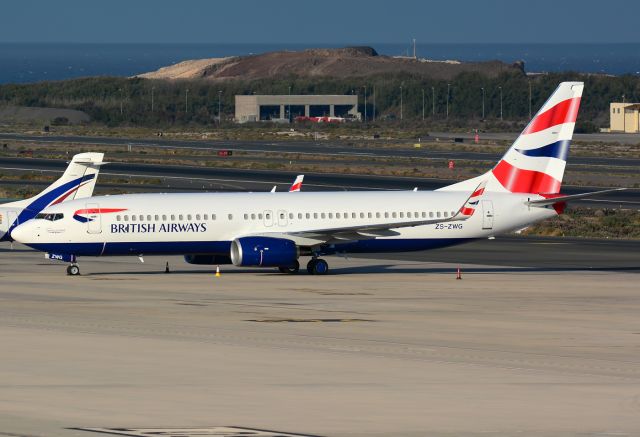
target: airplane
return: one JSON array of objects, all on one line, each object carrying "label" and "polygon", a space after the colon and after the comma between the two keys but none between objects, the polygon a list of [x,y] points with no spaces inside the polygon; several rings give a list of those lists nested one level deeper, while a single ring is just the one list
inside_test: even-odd
[{"label": "airplane", "polygon": [[444,247],[515,231],[561,213],[569,201],[615,191],[609,190],[573,195],[560,194],[560,190],[570,143],[584,86],[582,82],[562,82],[497,164],[485,174],[433,191],[414,191],[302,192],[292,196],[287,193],[217,193],[145,194],[117,195],[70,201],[45,208],[35,219],[19,225],[11,234],[16,240],[68,263],[67,272],[70,276],[80,274],[77,256],[180,254],[191,264],[233,264],[237,266],[276,267],[283,273],[297,273],[300,268],[299,257],[310,256],[306,269],[310,274],[323,275],[329,272],[328,262],[320,256],[365,252],[393,252],[422,250]]},{"label": "airplane", "polygon": [[45,208],[54,205],[71,200],[92,197],[100,167],[103,163],[104,154],[89,152],[74,155],[71,161],[61,177],[39,194],[31,198],[0,205],[0,241],[13,241],[12,232],[18,225],[32,219]]},{"label": "airplane", "polygon": [[[300,192],[304,178],[304,175],[298,175],[291,186],[290,187],[288,191],[291,192]],[[277,185],[274,185],[271,191],[272,193],[276,192],[277,188]]]}]

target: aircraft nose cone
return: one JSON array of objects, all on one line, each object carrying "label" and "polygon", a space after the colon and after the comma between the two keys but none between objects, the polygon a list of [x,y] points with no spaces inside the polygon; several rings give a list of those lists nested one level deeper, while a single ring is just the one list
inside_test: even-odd
[{"label": "aircraft nose cone", "polygon": [[12,239],[20,243],[24,243],[28,242],[30,234],[29,230],[30,226],[25,223],[18,226],[11,230],[10,235]]}]

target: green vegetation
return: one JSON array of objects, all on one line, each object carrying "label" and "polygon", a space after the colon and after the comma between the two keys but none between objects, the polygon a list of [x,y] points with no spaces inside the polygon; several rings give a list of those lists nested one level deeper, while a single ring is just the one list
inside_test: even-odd
[{"label": "green vegetation", "polygon": [[527,235],[579,237],[608,238],[635,239],[640,238],[640,211],[635,210],[607,209],[571,208],[566,213],[527,228],[522,234]]},{"label": "green vegetation", "polygon": [[[513,130],[526,122],[529,112],[529,82],[532,90],[532,108],[535,112],[561,80],[581,80],[587,82],[578,124],[577,131],[592,131],[608,125],[609,102],[620,100],[623,94],[628,101],[640,101],[640,77],[630,76],[617,77],[571,73],[555,73],[528,77],[519,73],[509,73],[493,79],[474,73],[463,73],[450,82],[449,119],[445,117],[447,102],[447,82],[403,73],[346,79],[324,78],[281,77],[252,81],[230,81],[217,83],[204,80],[184,80],[176,81],[101,77],[29,84],[9,84],[0,86],[0,104],[22,106],[67,108],[82,110],[89,114],[94,122],[110,126],[142,126],[163,128],[193,126],[215,126],[217,122],[219,98],[224,123],[233,117],[234,94],[287,94],[291,86],[291,94],[359,94],[363,102],[365,85],[367,90],[367,112],[370,119],[375,110],[376,118],[392,124],[400,124],[400,87],[402,87],[403,125],[422,124],[422,98],[424,89],[425,115],[431,129],[442,128],[455,129],[478,125],[482,109],[482,88],[485,88],[485,121],[481,128],[491,130]],[[500,120],[500,86],[503,94],[503,114],[504,120]],[[433,102],[435,90],[435,116],[432,115]],[[155,107],[151,112],[152,93]],[[56,124],[66,124],[61,118]],[[364,113],[364,105],[359,109]]]}]

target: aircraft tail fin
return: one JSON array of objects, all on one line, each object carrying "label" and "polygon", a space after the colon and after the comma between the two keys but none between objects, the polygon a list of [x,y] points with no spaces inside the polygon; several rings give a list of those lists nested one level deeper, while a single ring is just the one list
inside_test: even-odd
[{"label": "aircraft tail fin", "polygon": [[566,165],[566,161],[573,133],[584,86],[583,82],[562,82],[533,118],[494,168],[484,175],[442,188],[443,191],[462,191],[471,190],[480,181],[487,178],[487,191],[500,192],[543,194],[554,194],[559,193]]},{"label": "aircraft tail fin", "polygon": [[5,204],[2,206],[21,208],[32,211],[38,212],[51,205],[57,204],[68,200],[92,197],[100,167],[103,163],[104,154],[100,153],[88,152],[74,155],[63,175],[52,184],[40,193],[34,197],[9,204]]}]

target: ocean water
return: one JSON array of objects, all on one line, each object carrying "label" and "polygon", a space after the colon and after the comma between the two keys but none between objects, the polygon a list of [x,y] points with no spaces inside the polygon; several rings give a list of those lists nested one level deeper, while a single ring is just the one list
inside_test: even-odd
[{"label": "ocean water", "polygon": [[[0,43],[0,83],[25,83],[50,80],[59,80],[90,76],[129,76],[150,71],[185,60],[203,58],[254,54],[277,50],[299,50],[318,47],[343,47],[353,45],[348,43],[333,45],[311,44],[85,44],[60,43]],[[640,74],[640,44],[635,43],[623,44],[430,44],[422,43],[417,45],[417,55],[428,59],[441,60],[482,61],[495,59],[510,63],[522,59],[528,72],[545,72],[572,71],[613,74]],[[369,44],[381,54],[394,56],[412,54],[411,44]]]}]

